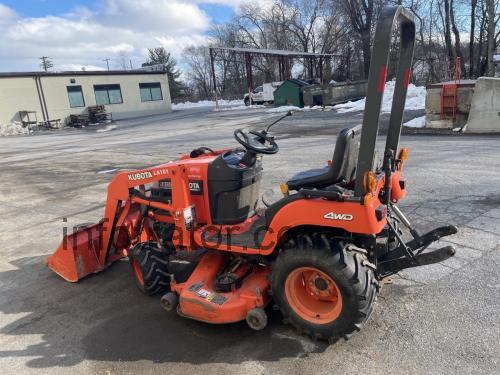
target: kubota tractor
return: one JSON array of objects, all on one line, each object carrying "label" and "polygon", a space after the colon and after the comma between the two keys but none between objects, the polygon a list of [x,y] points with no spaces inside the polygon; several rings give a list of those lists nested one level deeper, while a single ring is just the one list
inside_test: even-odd
[{"label": "kubota tractor", "polygon": [[[331,162],[323,168],[301,172],[282,185],[283,198],[263,209],[258,208],[259,186],[262,174],[262,155],[278,153],[278,145],[268,131],[235,131],[234,136],[242,147],[222,150],[199,148],[173,162],[146,169],[119,173],[109,185],[104,219],[97,224],[81,228],[66,236],[57,251],[47,259],[48,266],[66,280],[75,282],[87,275],[101,271],[118,259],[128,256],[139,287],[146,294],[162,293],[161,301],[164,308],[189,318],[216,324],[246,320],[251,329],[261,330],[267,325],[266,307],[272,302],[280,308],[285,320],[302,332],[319,339],[334,340],[339,337],[347,337],[361,328],[371,314],[381,278],[405,268],[442,261],[455,253],[452,247],[421,253],[433,242],[458,230],[453,226],[442,227],[420,236],[396,205],[405,196],[407,186],[402,174],[409,150],[398,147],[415,39],[415,27],[411,14],[400,6],[383,9],[376,31],[363,124],[340,131]],[[400,52],[394,97],[382,165],[376,168],[374,160],[379,118],[386,80],[391,37],[396,24],[400,32]],[[405,230],[414,238],[407,242],[402,238]]]}]

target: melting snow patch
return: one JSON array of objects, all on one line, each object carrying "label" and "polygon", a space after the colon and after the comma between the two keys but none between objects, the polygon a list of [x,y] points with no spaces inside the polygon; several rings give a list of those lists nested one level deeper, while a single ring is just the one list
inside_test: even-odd
[{"label": "melting snow patch", "polygon": [[418,128],[424,128],[426,124],[426,116],[422,116],[414,119],[404,124],[405,127]]},{"label": "melting snow patch", "polygon": [[28,127],[23,127],[21,123],[19,122],[8,123],[10,124],[1,125],[0,123],[0,136],[4,136],[23,135],[29,135],[31,132]]},{"label": "melting snow patch", "polygon": [[[191,102],[187,102],[172,104],[172,110],[181,110],[194,108],[207,107],[215,107],[215,101],[203,100],[205,101]],[[243,102],[244,101],[240,99],[236,100],[226,100],[222,99],[218,101],[219,106],[242,106]]]},{"label": "melting snow patch", "polygon": [[301,108],[294,106],[282,106],[280,107],[272,108],[266,111],[268,113],[279,113],[291,111],[298,111],[309,110],[309,108]]},{"label": "melting snow patch", "polygon": [[116,128],[118,126],[114,125],[109,125],[102,129],[98,129],[97,132],[105,132],[110,131]]},{"label": "melting snow patch", "polygon": [[[425,87],[421,87],[410,84],[408,88],[405,110],[420,110],[425,109],[426,89]],[[391,110],[395,86],[395,81],[390,81],[386,83],[382,106],[382,113],[389,113]],[[366,98],[355,102],[350,102],[342,104],[336,105],[335,108],[340,113],[363,111],[366,103]]]},{"label": "melting snow patch", "polygon": [[221,108],[221,111],[226,111],[241,110],[254,109],[261,108],[265,108],[265,106],[263,105],[252,105],[248,106],[244,105],[240,105],[238,106],[233,106],[229,107]]}]

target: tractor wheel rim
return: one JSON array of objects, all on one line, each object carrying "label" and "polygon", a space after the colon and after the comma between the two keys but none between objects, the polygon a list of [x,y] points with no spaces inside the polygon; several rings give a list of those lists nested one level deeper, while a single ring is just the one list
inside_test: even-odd
[{"label": "tractor wheel rim", "polygon": [[303,319],[316,324],[327,324],[336,320],[339,316],[342,310],[342,296],[339,288],[334,280],[326,273],[316,268],[310,267],[299,267],[290,273],[285,282],[285,295],[288,303],[295,313]]},{"label": "tractor wheel rim", "polygon": [[144,285],[144,281],[142,273],[142,271],[139,264],[135,258],[132,262],[134,272],[137,280],[142,287]]}]

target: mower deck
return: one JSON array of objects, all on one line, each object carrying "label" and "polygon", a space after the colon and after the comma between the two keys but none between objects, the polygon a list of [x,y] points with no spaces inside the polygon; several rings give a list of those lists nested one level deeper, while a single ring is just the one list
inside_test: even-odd
[{"label": "mower deck", "polygon": [[209,251],[204,256],[188,280],[181,284],[171,283],[171,290],[179,295],[179,303],[176,311],[181,315],[192,319],[215,324],[231,323],[245,320],[249,311],[255,308],[264,308],[270,301],[269,291],[270,287],[268,278],[271,272],[270,267],[262,266],[254,266],[249,270],[247,275],[241,275],[241,285],[237,281],[223,285],[229,289],[223,290],[216,288],[216,277],[224,270],[228,258],[223,252],[215,251]]}]

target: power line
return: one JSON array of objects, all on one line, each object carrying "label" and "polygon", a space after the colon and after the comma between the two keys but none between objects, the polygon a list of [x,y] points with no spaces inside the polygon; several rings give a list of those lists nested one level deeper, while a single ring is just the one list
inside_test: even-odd
[{"label": "power line", "polygon": [[40,67],[46,72],[51,68],[53,67],[53,63],[52,62],[48,56],[43,56],[39,58],[41,61]]}]

